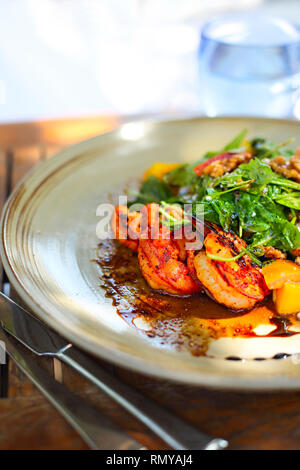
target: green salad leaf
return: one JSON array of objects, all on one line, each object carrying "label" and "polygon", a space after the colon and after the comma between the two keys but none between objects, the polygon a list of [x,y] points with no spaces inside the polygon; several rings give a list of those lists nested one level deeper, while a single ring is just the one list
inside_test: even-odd
[{"label": "green salad leaf", "polygon": [[256,137],[250,141],[251,147],[252,147],[254,156],[263,159],[267,159],[265,158],[271,159],[279,155],[281,155],[288,158],[295,154],[292,149],[283,148],[291,143],[295,139],[291,139],[287,141],[277,144],[264,138],[260,137]]},{"label": "green salad leaf", "polygon": [[275,197],[276,204],[277,203],[287,207],[297,210],[300,210],[300,191],[296,191],[298,192],[289,192],[281,194]]},{"label": "green salad leaf", "polygon": [[196,166],[212,157],[222,153],[236,150],[241,149],[244,140],[247,133],[247,129],[244,129],[225,146],[225,147],[218,151],[213,151],[208,152],[204,155],[197,161],[190,164],[184,164],[175,169],[168,173],[164,176],[164,180],[167,184],[175,186],[186,186],[194,183],[197,179],[194,169]]},{"label": "green salad leaf", "polygon": [[159,203],[161,201],[169,200],[172,196],[172,192],[166,183],[160,179],[155,176],[149,176],[142,184],[139,193],[135,193],[136,199],[132,202],[134,203],[149,204],[147,203],[155,202]]},{"label": "green salad leaf", "polygon": [[227,152],[240,151],[244,149],[243,144],[244,141],[247,134],[247,129],[244,129],[236,136],[226,145],[221,149],[217,151],[210,151],[205,154],[199,161],[193,164],[194,167],[198,165],[206,160],[222,153]]},{"label": "green salad leaf", "polygon": [[164,176],[164,180],[168,185],[177,186],[187,186],[191,184],[196,181],[197,177],[194,171],[194,164],[183,164],[173,170],[165,175]]},{"label": "green salad leaf", "polygon": [[[197,206],[200,202],[204,210],[204,219],[221,227],[226,231],[232,231],[238,234],[247,244],[247,252],[256,260],[264,255],[262,246],[271,246],[289,253],[300,246],[300,231],[297,224],[300,219],[300,184],[276,173],[269,164],[270,159],[282,154],[287,160],[295,152],[285,146],[291,141],[277,145],[263,138],[258,137],[250,141],[253,158],[247,163],[240,164],[235,170],[218,178],[203,174],[199,177],[194,171],[195,166],[220,153],[241,151],[247,131],[243,130],[221,150],[208,152],[195,163],[181,165],[165,175],[162,180],[151,175],[142,185],[135,202],[147,203],[152,202],[161,202],[162,214],[167,215],[166,205],[175,203],[183,205],[186,203],[191,204],[193,214],[197,214]],[[170,226],[178,226],[178,221],[170,220]]]},{"label": "green salad leaf", "polygon": [[[204,198],[204,206],[211,205],[210,210],[205,209],[211,221],[218,219],[217,224],[227,231],[232,230],[245,239],[252,248],[265,244],[273,246],[284,251],[290,251],[300,245],[300,232],[291,219],[295,216],[289,209],[300,210],[300,185],[276,174],[269,165],[258,158],[253,158],[250,162],[242,164],[234,171],[215,180],[212,193],[210,190],[210,201]],[[299,191],[291,191],[291,187],[297,187]],[[231,197],[224,189],[231,190]],[[215,214],[211,215],[213,209]]]}]

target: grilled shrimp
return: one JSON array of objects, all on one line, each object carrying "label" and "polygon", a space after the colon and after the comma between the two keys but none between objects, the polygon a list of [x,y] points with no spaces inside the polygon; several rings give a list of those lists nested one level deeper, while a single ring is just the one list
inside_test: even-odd
[{"label": "grilled shrimp", "polygon": [[[252,263],[251,258],[246,254],[237,259],[226,261],[222,260],[237,257],[246,246],[245,242],[234,233],[226,232],[214,225],[206,235],[204,243],[206,249],[199,252],[191,250],[186,250],[186,240],[182,238],[177,238],[175,233],[170,233],[168,228],[162,224],[160,220],[159,205],[152,203],[144,207],[141,212],[130,212],[126,206],[116,206],[111,222],[111,225],[116,237],[121,243],[138,252],[138,258],[141,271],[146,281],[152,288],[164,291],[170,294],[184,296],[193,294],[204,290],[219,303],[223,304],[232,310],[245,310],[253,308],[257,302],[261,301],[269,292],[260,269]],[[208,255],[218,256],[219,260],[211,259]]]},{"label": "grilled shrimp", "polygon": [[118,241],[122,244],[128,247],[134,251],[138,250],[139,235],[140,229],[140,224],[141,214],[138,212],[130,212],[127,206],[121,206],[115,206],[114,211],[112,215],[111,222],[111,226],[115,236]]},{"label": "grilled shrimp", "polygon": [[170,234],[167,228],[159,223],[159,206],[156,204],[149,204],[145,209],[148,214],[148,222],[147,234],[141,234],[138,249],[138,257],[141,270],[144,277],[148,284],[154,289],[162,290],[170,294],[183,296],[195,293],[201,291],[201,285],[196,277],[192,276],[186,263],[189,256],[190,256],[184,247],[184,240],[176,240],[173,234]]},{"label": "grilled shrimp", "polygon": [[207,292],[211,296],[218,302],[234,310],[242,310],[252,308],[257,302],[262,300],[269,292],[260,269],[251,262],[251,258],[247,255],[245,255],[236,260],[227,261],[215,260],[211,259],[206,255],[210,254],[225,259],[232,258],[239,254],[246,246],[245,242],[233,233],[226,233],[216,227],[216,231],[212,231],[206,236],[204,244],[207,252],[202,251],[195,256],[194,262],[197,276]]}]

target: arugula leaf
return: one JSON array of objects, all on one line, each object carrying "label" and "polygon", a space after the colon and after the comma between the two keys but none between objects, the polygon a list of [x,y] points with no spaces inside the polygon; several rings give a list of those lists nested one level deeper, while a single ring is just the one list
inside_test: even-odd
[{"label": "arugula leaf", "polygon": [[272,183],[283,187],[286,188],[288,188],[298,190],[300,191],[300,184],[295,181],[290,180],[284,177],[277,176],[275,173],[273,178]]},{"label": "arugula leaf", "polygon": [[291,139],[280,144],[276,144],[272,142],[260,137],[256,137],[250,141],[250,143],[255,157],[262,159],[266,158],[271,159],[279,155],[289,158],[290,156],[294,155],[294,151],[290,149],[282,148],[291,143],[295,139]]},{"label": "arugula leaf", "polygon": [[204,161],[214,156],[222,153],[240,149],[247,133],[247,129],[244,129],[230,142],[221,150],[212,152],[208,152],[199,160],[190,164],[184,164],[176,168],[170,172],[164,175],[163,179],[167,184],[175,186],[185,186],[189,185],[193,183],[198,179],[194,171],[195,167]]},{"label": "arugula leaf", "polygon": [[163,200],[166,201],[172,197],[172,193],[167,184],[155,176],[152,175],[146,180],[142,183],[139,193],[135,196],[137,196],[134,202],[135,203],[147,204],[151,202],[159,202]]},{"label": "arugula leaf", "polygon": [[192,184],[195,180],[196,182],[197,177],[194,171],[194,164],[183,164],[170,172],[164,175],[163,179],[167,184],[175,186],[186,186]]},{"label": "arugula leaf", "polygon": [[259,204],[259,198],[246,193],[240,195],[240,197],[237,201],[237,207],[240,225],[243,229],[251,233],[262,232],[266,231],[269,227],[270,223],[268,219],[272,218],[272,214],[261,204]]},{"label": "arugula leaf", "polygon": [[285,188],[295,189],[300,191],[300,184],[296,182],[280,176],[275,172],[271,168],[268,164],[262,161],[258,158],[253,158],[248,163],[244,163],[231,173],[220,178],[216,181],[215,186],[220,185],[227,188],[232,187],[241,183],[241,180],[245,182],[251,180],[253,180],[249,189],[250,192],[254,194],[260,194],[270,184],[281,186]]},{"label": "arugula leaf", "polygon": [[274,197],[277,203],[282,205],[293,209],[300,210],[300,191],[296,191],[298,192],[293,192],[282,194],[278,196]]},{"label": "arugula leaf", "polygon": [[[290,251],[295,248],[300,241],[300,232],[293,222],[289,222],[288,215],[295,216],[294,210],[300,209],[300,191],[291,192],[289,185],[294,186],[294,182],[278,176],[267,164],[256,158],[247,163],[241,165],[230,174],[219,178],[212,187],[208,187],[202,201],[205,205],[205,216],[219,225],[226,231],[232,230],[241,236],[245,235],[247,243],[252,247],[264,244],[268,244],[285,251]],[[293,210],[289,212],[287,208]]]},{"label": "arugula leaf", "polygon": [[143,182],[135,202],[145,203],[154,202],[161,202],[161,213],[166,223],[174,229],[185,221],[175,220],[166,210],[165,204],[179,203],[182,207],[185,203],[191,204],[194,216],[199,202],[204,205],[204,219],[220,226],[226,231],[232,231],[238,234],[247,244],[247,249],[255,262],[260,263],[257,257],[262,257],[265,251],[260,247],[269,245],[284,251],[289,252],[296,248],[300,247],[300,231],[297,226],[297,211],[300,211],[300,184],[275,173],[266,161],[277,155],[283,155],[287,158],[295,152],[282,148],[288,142],[278,145],[261,138],[252,139],[251,143],[255,156],[247,163],[242,164],[232,172],[216,178],[204,174],[197,176],[194,171],[194,167],[211,157],[224,152],[232,152],[240,150],[246,135],[245,129],[220,151],[206,153],[198,162],[181,165],[165,175],[162,180],[152,176]]},{"label": "arugula leaf", "polygon": [[230,151],[238,149],[240,149],[240,147],[242,147],[243,142],[248,132],[247,129],[243,129],[232,141],[223,148],[223,152],[226,151]]},{"label": "arugula leaf", "polygon": [[300,246],[300,232],[298,228],[290,222],[283,219],[281,219],[276,222],[276,227],[273,228],[278,234],[277,240],[274,241],[274,246],[280,249],[284,249],[286,251],[291,251],[296,248]]},{"label": "arugula leaf", "polygon": [[234,195],[230,194],[222,196],[217,200],[214,199],[210,202],[219,216],[219,224],[223,227],[225,231],[229,231],[230,229],[234,228],[234,223],[237,216],[236,206],[235,202]]},{"label": "arugula leaf", "polygon": [[225,146],[225,147],[218,151],[210,151],[205,154],[199,161],[194,164],[194,166],[196,166],[204,161],[217,155],[223,153],[227,151],[228,152],[236,150],[236,151],[241,149],[244,140],[247,134],[247,129],[244,129],[226,145]]},{"label": "arugula leaf", "polygon": [[273,181],[276,177],[276,173],[274,173],[270,166],[263,162],[257,158],[252,159],[247,163],[241,164],[238,168],[228,175],[227,175],[222,178],[220,178],[218,183],[225,187],[233,186],[237,184],[242,181],[252,181],[250,186],[249,191],[254,194],[261,194],[265,187]]}]

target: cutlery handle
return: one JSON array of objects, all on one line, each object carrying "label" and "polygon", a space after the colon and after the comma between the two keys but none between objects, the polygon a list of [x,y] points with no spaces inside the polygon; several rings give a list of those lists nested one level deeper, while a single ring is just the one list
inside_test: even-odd
[{"label": "cutlery handle", "polygon": [[142,422],[173,449],[178,450],[194,450],[198,449],[213,450],[221,450],[227,447],[227,441],[217,438],[213,438],[191,426],[162,407],[133,389],[109,373],[98,363],[93,359],[80,352],[76,347],[73,346],[57,355],[58,358],[75,369],[93,383],[115,401]]},{"label": "cutlery handle", "polygon": [[0,336],[5,342],[7,353],[22,371],[36,386],[64,417],[69,423],[79,434],[89,447],[94,450],[134,450],[141,449],[141,445],[118,428],[94,408],[88,404],[81,398],[68,390],[65,386],[56,381],[25,352],[22,346],[15,344],[0,329]]}]

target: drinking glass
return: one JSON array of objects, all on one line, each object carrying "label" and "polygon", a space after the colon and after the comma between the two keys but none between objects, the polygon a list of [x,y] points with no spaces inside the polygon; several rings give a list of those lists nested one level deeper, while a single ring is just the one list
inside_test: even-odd
[{"label": "drinking glass", "polygon": [[208,116],[225,115],[246,115],[285,118],[300,117],[300,107],[298,101],[300,78],[300,27],[283,19],[258,16],[250,13],[226,16],[207,23],[203,28],[199,51],[203,104],[204,111]]}]

